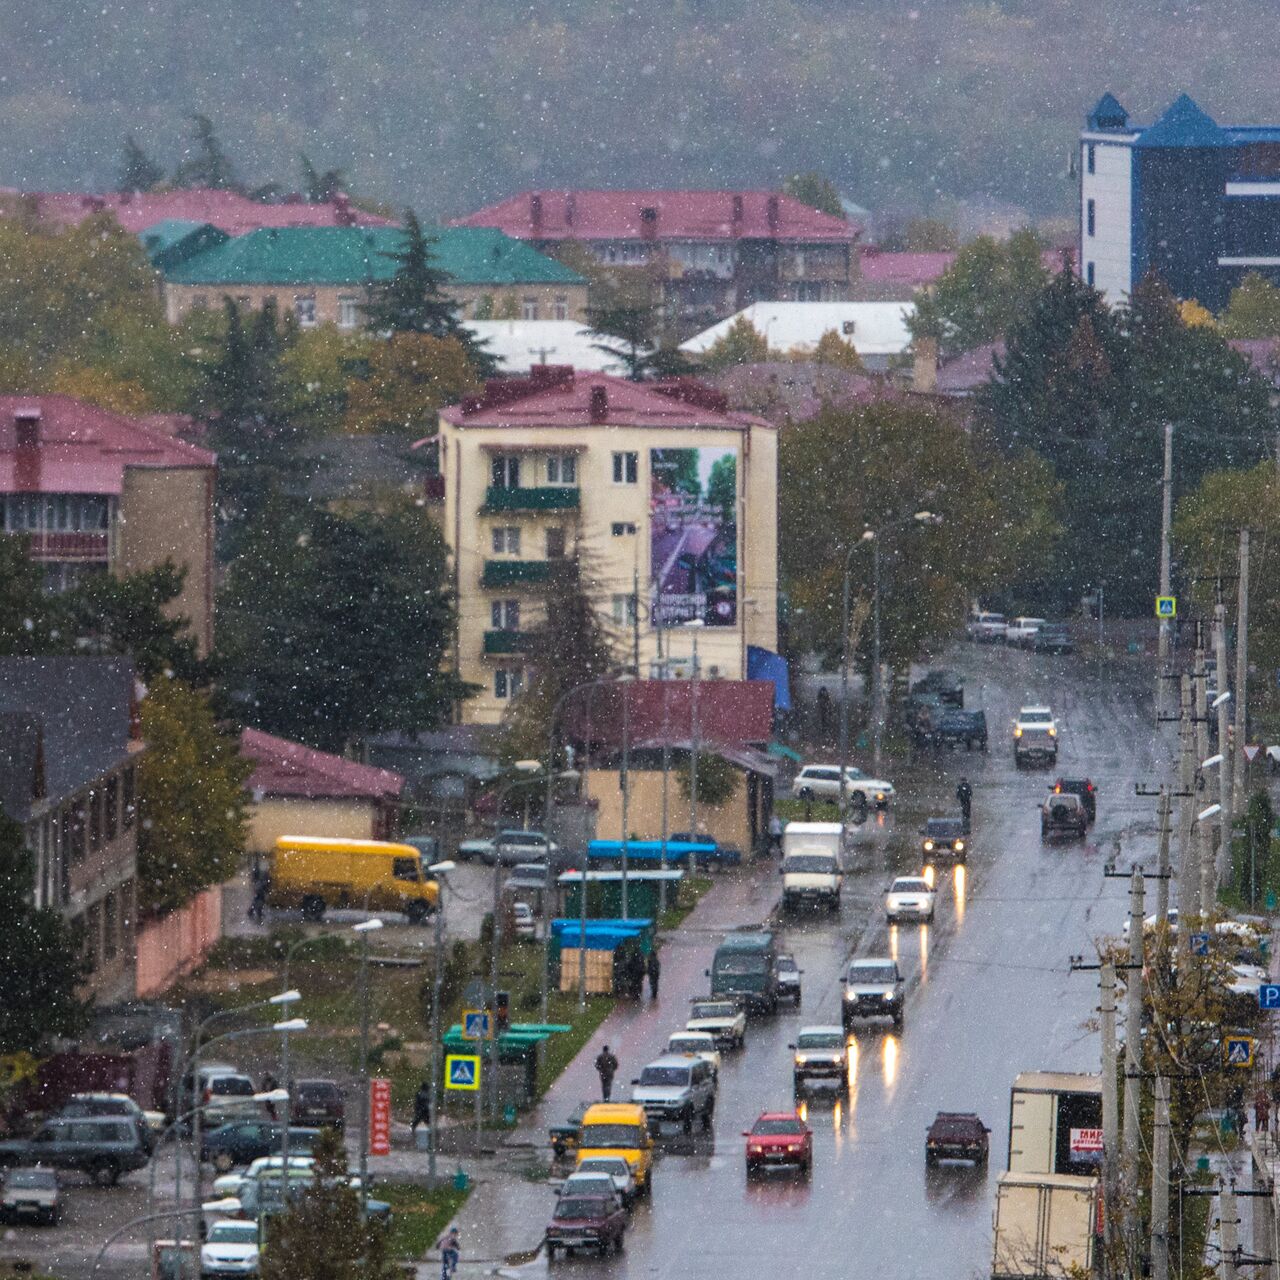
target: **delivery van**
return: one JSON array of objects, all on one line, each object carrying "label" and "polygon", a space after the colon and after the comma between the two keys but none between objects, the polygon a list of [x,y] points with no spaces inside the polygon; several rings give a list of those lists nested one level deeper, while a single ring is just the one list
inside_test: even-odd
[{"label": "delivery van", "polygon": [[810,903],[822,904],[834,912],[839,909],[843,878],[840,857],[843,829],[841,823],[817,823],[789,822],[784,828],[782,839],[783,857],[780,872],[783,878],[782,904],[785,911]]},{"label": "delivery van", "polygon": [[424,868],[420,851],[411,845],[380,841],[284,835],[277,840],[271,858],[266,904],[272,907],[301,909],[308,919],[319,921],[327,908],[359,908],[375,911],[402,911],[414,923],[422,922],[438,908],[439,884]]},{"label": "delivery van", "polygon": [[739,1000],[748,1010],[773,1014],[777,1011],[778,997],[776,965],[777,952],[772,932],[756,930],[744,930],[728,934],[714,954],[711,968],[708,972],[711,997],[729,997]]},{"label": "delivery van", "polygon": [[627,1160],[639,1195],[648,1195],[651,1189],[650,1178],[653,1155],[653,1142],[649,1129],[649,1122],[643,1106],[633,1103],[597,1103],[589,1107],[583,1114],[578,1142],[578,1160],[598,1156],[622,1156]]}]

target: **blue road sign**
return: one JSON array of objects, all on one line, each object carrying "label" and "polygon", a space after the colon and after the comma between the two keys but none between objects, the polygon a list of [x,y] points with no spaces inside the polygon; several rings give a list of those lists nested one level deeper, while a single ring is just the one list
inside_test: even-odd
[{"label": "blue road sign", "polygon": [[470,1091],[477,1091],[480,1086],[481,1060],[477,1055],[447,1055],[445,1062],[445,1085],[447,1089]]},{"label": "blue road sign", "polygon": [[1189,937],[1189,945],[1191,954],[1195,956],[1208,956],[1211,936],[1207,933],[1191,933]]},{"label": "blue road sign", "polygon": [[1258,991],[1258,1000],[1260,1008],[1267,1010],[1280,1009],[1280,984],[1260,984]]},{"label": "blue road sign", "polygon": [[464,1038],[474,1040],[491,1038],[492,1033],[492,1022],[490,1012],[486,1010],[468,1009],[463,1012],[462,1034]]},{"label": "blue road sign", "polygon": [[1254,1039],[1249,1036],[1233,1036],[1229,1035],[1224,1038],[1224,1049],[1225,1059],[1228,1066],[1239,1068],[1248,1068],[1253,1066],[1254,1046]]}]

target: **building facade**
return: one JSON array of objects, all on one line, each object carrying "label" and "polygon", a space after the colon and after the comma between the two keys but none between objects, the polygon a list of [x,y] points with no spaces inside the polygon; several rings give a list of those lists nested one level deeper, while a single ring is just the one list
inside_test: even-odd
[{"label": "building facade", "polygon": [[1107,93],[1090,112],[1080,136],[1079,270],[1084,279],[1099,289],[1111,304],[1121,303],[1148,272],[1160,277],[1180,298],[1194,299],[1215,312],[1225,307],[1232,289],[1251,271],[1280,283],[1280,125],[1219,125],[1189,97],[1183,93],[1153,125],[1136,125],[1115,97]]},{"label": "building facade", "polygon": [[36,864],[32,897],[37,906],[54,909],[84,929],[84,947],[94,969],[88,987],[101,1002],[131,999],[135,993],[137,837],[136,772],[143,745],[138,736],[133,666],[126,658],[0,658],[0,808],[21,827]]},{"label": "building facade", "polygon": [[647,385],[558,366],[538,366],[528,379],[495,380],[478,396],[441,412],[438,445],[445,492],[444,527],[453,555],[458,621],[454,654],[458,673],[481,691],[460,706],[463,722],[496,723],[527,681],[528,633],[545,619],[543,590],[558,560],[579,553],[596,609],[614,641],[620,665],[632,665],[637,650],[642,675],[664,664],[671,676],[690,676],[695,645],[701,678],[745,679],[748,644],[775,649],[777,600],[776,431],[760,417],[730,411],[722,393],[688,379]]},{"label": "building facade", "polygon": [[47,590],[63,591],[87,575],[103,572],[130,573],[170,560],[187,571],[182,592],[170,607],[175,615],[187,616],[201,657],[213,646],[213,514],[216,456],[135,420],[62,395],[0,396],[0,533],[27,535],[32,558],[43,567]]},{"label": "building facade", "polygon": [[[394,274],[404,235],[398,228],[270,228],[210,243],[194,252],[176,253],[195,233],[177,241],[157,230],[142,237],[162,275],[167,317],[176,324],[193,308],[220,308],[227,299],[254,310],[273,300],[280,314],[292,314],[302,329],[328,323],[346,331],[362,328],[370,289]],[[584,321],[587,315],[587,279],[522,242],[487,228],[453,228],[439,232],[431,248],[433,266],[449,275],[442,292],[458,303],[459,318],[511,316],[527,320]]]}]

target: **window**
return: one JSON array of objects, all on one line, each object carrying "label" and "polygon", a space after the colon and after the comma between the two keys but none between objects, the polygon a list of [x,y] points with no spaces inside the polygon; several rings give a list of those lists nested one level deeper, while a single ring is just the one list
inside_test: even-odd
[{"label": "window", "polygon": [[527,296],[522,299],[521,308],[521,319],[528,321],[535,321],[539,319],[539,304],[537,298]]},{"label": "window", "polygon": [[1096,145],[1092,143],[1088,143],[1086,153],[1086,169],[1089,174],[1094,174],[1096,171]]},{"label": "window", "polygon": [[101,908],[99,903],[91,904],[85,914],[85,925],[84,940],[85,954],[92,968],[96,969],[99,963],[101,942]]},{"label": "window", "polygon": [[637,617],[636,601],[634,593],[625,593],[612,595],[612,615],[615,624],[633,626]]},{"label": "window", "polygon": [[1092,287],[1095,283],[1095,264],[1091,261],[1086,264],[1086,283]]},{"label": "window", "polygon": [[359,323],[359,298],[352,296],[340,296],[338,300],[338,326],[342,329],[352,329],[357,327]]},{"label": "window", "polygon": [[494,673],[494,697],[503,700],[516,697],[520,691],[523,684],[523,671],[519,669],[499,668]]},{"label": "window", "polygon": [[1096,209],[1094,199],[1088,199],[1086,207],[1087,235],[1091,237],[1095,235],[1096,225]]},{"label": "window", "polygon": [[112,775],[106,782],[104,801],[104,831],[105,839],[109,841],[115,838],[118,830],[119,820],[118,810],[119,804],[119,779],[117,775]]},{"label": "window", "polygon": [[399,880],[417,882],[419,878],[419,862],[417,858],[403,857],[393,858],[393,877]]},{"label": "window", "polygon": [[103,961],[110,961],[116,956],[118,948],[118,903],[117,894],[113,891],[106,896],[103,905]]},{"label": "window", "polygon": [[91,790],[86,801],[89,812],[89,846],[91,850],[97,850],[102,842],[102,793],[97,790]]},{"label": "window", "polygon": [[634,522],[613,522],[611,525],[611,535],[615,537],[620,537],[635,534],[637,530]]},{"label": "window", "polygon": [[520,624],[520,602],[516,599],[491,601],[491,622],[493,630],[519,630]]},{"label": "window", "polygon": [[638,482],[638,453],[630,452],[613,452],[613,483],[618,484],[634,484]]},{"label": "window", "polygon": [[576,484],[576,454],[553,454],[548,456],[546,463],[547,484],[552,485],[571,486]]},{"label": "window", "polygon": [[565,529],[560,526],[551,526],[546,529],[546,555],[548,560],[556,560],[564,558],[566,545]]},{"label": "window", "polygon": [[568,301],[566,296],[562,295],[557,295],[554,300],[553,305],[553,318],[558,321],[564,321],[568,319]]},{"label": "window", "polygon": [[496,488],[511,489],[518,489],[520,485],[520,457],[512,455],[497,455],[492,459],[491,468],[491,485]]},{"label": "window", "polygon": [[520,530],[519,526],[495,526],[492,531],[492,545],[493,553],[497,555],[506,555],[519,556],[521,548]]},{"label": "window", "polygon": [[294,297],[294,315],[299,325],[304,328],[313,327],[317,324],[316,307],[316,300],[314,295]]},{"label": "window", "polygon": [[121,824],[124,829],[129,829],[133,824],[136,816],[135,795],[135,767],[130,767],[124,772],[123,795],[123,804]]}]

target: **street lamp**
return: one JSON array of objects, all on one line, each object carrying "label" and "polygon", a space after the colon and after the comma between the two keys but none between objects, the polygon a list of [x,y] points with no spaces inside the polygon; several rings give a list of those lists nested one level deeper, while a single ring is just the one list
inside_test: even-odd
[{"label": "street lamp", "polygon": [[851,576],[853,554],[864,545],[875,540],[876,534],[869,529],[864,531],[859,540],[848,548],[844,559],[842,582],[840,710],[839,733],[839,766],[840,772],[839,811],[842,828],[847,821],[848,797],[846,776],[849,765],[848,756],[849,723],[848,702],[849,697],[848,682]]},{"label": "street lamp", "polygon": [[368,1046],[369,1034],[368,943],[369,934],[383,928],[383,921],[375,916],[351,926],[353,932],[359,935],[361,944],[360,975],[361,1010],[359,1075],[361,1080],[360,1137],[360,1198],[362,1222],[367,1215],[368,1184],[369,1106]]},{"label": "street lamp", "polygon": [[691,728],[690,745],[690,839],[696,841],[698,837],[697,818],[698,777],[697,772],[700,726],[699,721],[699,683],[700,675],[698,649],[698,633],[706,626],[704,618],[688,620],[675,629],[691,631],[691,657],[692,665],[690,694],[691,698],[690,723]]},{"label": "street lamp", "polygon": [[[442,892],[437,898],[434,937],[435,950],[431,1028],[431,1064],[428,1147],[429,1173],[429,1185],[434,1186],[436,1178],[437,1132],[440,1026],[440,1004],[443,976],[443,940],[444,900]],[[448,860],[430,865],[427,869],[435,874],[440,887],[444,887],[439,878],[456,868],[455,862]]]}]

